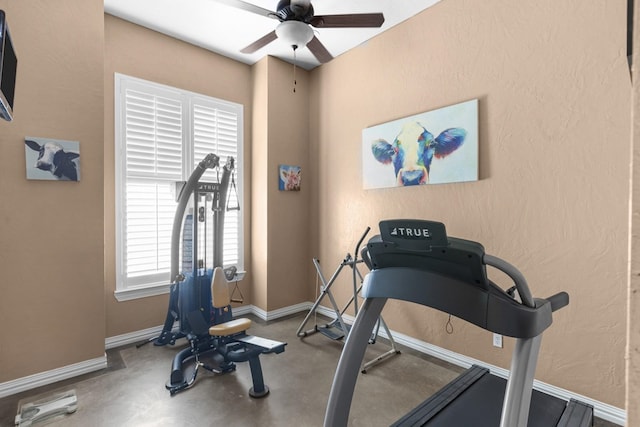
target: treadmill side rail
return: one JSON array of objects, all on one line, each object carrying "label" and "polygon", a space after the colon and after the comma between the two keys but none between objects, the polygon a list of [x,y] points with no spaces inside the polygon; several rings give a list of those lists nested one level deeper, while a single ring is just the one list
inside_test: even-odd
[{"label": "treadmill side rail", "polygon": [[593,406],[571,398],[557,426],[558,427],[593,427]]}]

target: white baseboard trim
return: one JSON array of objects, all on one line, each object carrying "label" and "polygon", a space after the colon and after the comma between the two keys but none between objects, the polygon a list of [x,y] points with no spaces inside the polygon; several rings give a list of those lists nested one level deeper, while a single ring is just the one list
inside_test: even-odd
[{"label": "white baseboard trim", "polygon": [[265,321],[269,321],[284,317],[304,311],[309,310],[313,304],[309,302],[305,302],[271,311],[268,312],[258,307],[251,305],[242,306],[233,308],[233,312],[234,316],[252,314]]},{"label": "white baseboard trim", "polygon": [[[107,350],[143,341],[152,339],[159,336],[163,329],[163,326],[159,326],[155,327],[142,330],[107,338],[105,340],[105,348]],[[177,325],[174,325],[174,331],[177,331]]]},{"label": "white baseboard trim", "polygon": [[[0,384],[0,398],[83,374],[106,368],[107,363],[106,356],[6,382]],[[494,374],[504,378],[508,377],[508,370],[451,351],[408,336],[395,331],[391,332],[396,343],[464,368],[477,364],[487,367]],[[621,426],[626,424],[627,415],[625,410],[543,382],[534,380],[534,388],[550,395],[566,400],[573,398],[594,406],[595,416]],[[273,320],[293,314],[308,310],[312,307],[313,302],[306,302],[268,312],[252,305],[241,306],[233,309],[235,315],[253,314],[265,321]],[[105,348],[110,349],[138,342],[158,336],[162,330],[162,326],[152,328],[107,338],[105,342]],[[317,310],[318,314],[332,318],[336,315],[333,310],[320,305]],[[354,317],[344,314],[344,318],[348,323],[353,323]],[[381,327],[379,336],[389,339],[385,332]]]},{"label": "white baseboard trim", "polygon": [[256,314],[257,316],[256,312],[258,308],[252,305],[242,305],[244,306],[235,307],[234,306],[232,310],[234,317],[243,316],[249,314]]},{"label": "white baseboard trim", "polygon": [[104,356],[97,358],[51,370],[31,375],[6,382],[0,384],[0,398],[8,396],[67,379],[106,368],[107,366],[106,353]]},{"label": "white baseboard trim", "polygon": [[296,314],[300,312],[309,310],[313,304],[306,302],[268,312],[267,316],[265,320],[273,320],[291,315]]}]

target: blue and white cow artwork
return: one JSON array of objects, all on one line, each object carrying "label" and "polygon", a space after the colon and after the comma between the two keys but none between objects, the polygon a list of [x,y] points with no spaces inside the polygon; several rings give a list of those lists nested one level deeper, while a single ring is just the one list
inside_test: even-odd
[{"label": "blue and white cow artwork", "polygon": [[393,163],[397,186],[419,185],[428,183],[430,168],[433,158],[444,158],[459,148],[464,142],[467,132],[462,128],[452,128],[444,130],[436,137],[432,134],[418,122],[407,122],[403,127],[401,132],[396,136],[392,143],[388,143],[385,139],[378,139],[372,143],[372,152],[377,161],[383,164]]},{"label": "blue and white cow artwork", "polygon": [[477,99],[372,127],[363,130],[363,181],[365,189],[391,187],[399,187],[440,183],[473,181],[478,179]]},{"label": "blue and white cow artwork", "polygon": [[79,181],[79,160],[80,156],[79,151],[79,143],[74,141],[65,141],[43,138],[25,137],[25,150],[27,174],[27,179],[70,181]]}]

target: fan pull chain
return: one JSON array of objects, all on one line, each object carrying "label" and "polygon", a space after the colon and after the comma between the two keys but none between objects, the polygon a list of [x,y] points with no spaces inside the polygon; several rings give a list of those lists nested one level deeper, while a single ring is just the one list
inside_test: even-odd
[{"label": "fan pull chain", "polygon": [[297,60],[296,55],[297,45],[293,45],[294,62],[293,67],[293,84],[294,82],[293,89],[294,94],[296,91],[297,80],[296,79],[296,64]]},{"label": "fan pull chain", "polygon": [[454,330],[453,329],[453,325],[451,321],[451,314],[449,314],[447,324],[446,322],[445,329],[448,335],[449,334],[453,334]]}]

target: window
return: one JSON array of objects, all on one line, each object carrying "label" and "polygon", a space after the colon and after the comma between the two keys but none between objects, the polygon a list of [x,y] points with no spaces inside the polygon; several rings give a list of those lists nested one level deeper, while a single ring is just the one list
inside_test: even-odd
[{"label": "window", "polygon": [[[242,145],[243,111],[240,105],[116,73],[115,80],[116,235],[116,298],[120,301],[167,292],[170,284],[170,257],[171,235],[176,206],[175,195],[175,183],[186,180],[199,162],[210,152],[220,156],[220,168],[225,164],[228,156],[234,157],[236,170],[234,177],[235,187],[229,188],[229,206],[236,206],[242,198],[242,181],[237,170],[242,164]],[[242,230],[242,211],[230,210],[225,213],[223,240],[223,267],[233,265],[243,271]],[[208,169],[200,181],[217,182],[218,171]]]}]

